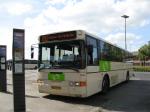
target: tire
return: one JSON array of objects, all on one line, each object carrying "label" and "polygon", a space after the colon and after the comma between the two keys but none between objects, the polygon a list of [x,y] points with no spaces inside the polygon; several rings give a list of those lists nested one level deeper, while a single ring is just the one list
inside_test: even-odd
[{"label": "tire", "polygon": [[35,71],[37,68],[37,66],[35,66],[34,69]]},{"label": "tire", "polygon": [[126,78],[126,82],[128,82],[130,80],[129,71],[127,71]]},{"label": "tire", "polygon": [[108,92],[109,88],[109,78],[106,76],[105,76],[102,82],[102,93],[105,94]]}]

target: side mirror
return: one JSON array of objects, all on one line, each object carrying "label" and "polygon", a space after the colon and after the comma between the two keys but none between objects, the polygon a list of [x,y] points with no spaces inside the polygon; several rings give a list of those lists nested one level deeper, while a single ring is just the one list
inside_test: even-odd
[{"label": "side mirror", "polygon": [[35,58],[34,57],[34,49],[31,45],[31,59]]}]

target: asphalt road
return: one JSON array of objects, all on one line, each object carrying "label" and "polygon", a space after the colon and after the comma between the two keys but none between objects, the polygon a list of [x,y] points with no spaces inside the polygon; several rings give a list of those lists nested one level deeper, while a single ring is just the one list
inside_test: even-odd
[{"label": "asphalt road", "polygon": [[97,94],[85,99],[64,97],[56,96],[51,96],[51,95],[43,97],[51,100],[57,100],[69,103],[77,104],[86,105],[97,107],[99,107],[103,109],[103,111],[115,111],[134,112],[150,112],[150,73],[135,73],[135,77],[132,77],[132,78],[129,82],[125,83],[123,83],[112,88],[110,90],[106,95],[98,94]]},{"label": "asphalt road", "polygon": [[[136,72],[134,78],[133,76],[129,82],[120,84],[110,89],[108,93],[104,95],[100,93],[92,96],[88,98],[77,98],[58,96],[42,94],[38,93],[37,86],[35,82],[36,78],[37,78],[36,71],[26,71],[26,88],[27,106],[27,110],[28,108],[33,112],[41,112],[39,111],[46,112],[91,112],[91,110],[99,108],[103,112],[121,111],[126,112],[150,112],[150,73],[138,73]],[[12,90],[11,75],[7,77],[8,81],[8,91],[12,92]],[[1,111],[1,107],[0,105],[0,109]],[[1,105],[1,100],[0,103]]]}]

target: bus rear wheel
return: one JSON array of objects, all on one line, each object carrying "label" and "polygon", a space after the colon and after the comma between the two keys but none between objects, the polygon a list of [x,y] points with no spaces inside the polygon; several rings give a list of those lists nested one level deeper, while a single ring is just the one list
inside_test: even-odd
[{"label": "bus rear wheel", "polygon": [[109,80],[108,76],[106,76],[103,78],[102,85],[102,93],[105,94],[108,92],[109,88]]}]

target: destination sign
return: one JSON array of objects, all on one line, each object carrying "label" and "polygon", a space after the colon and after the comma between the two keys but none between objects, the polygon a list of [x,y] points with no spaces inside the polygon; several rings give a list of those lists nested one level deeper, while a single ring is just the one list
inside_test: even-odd
[{"label": "destination sign", "polygon": [[46,42],[60,40],[65,40],[72,39],[76,38],[76,32],[74,31],[70,31],[72,32],[67,32],[59,33],[44,35],[40,36],[40,42]]}]

